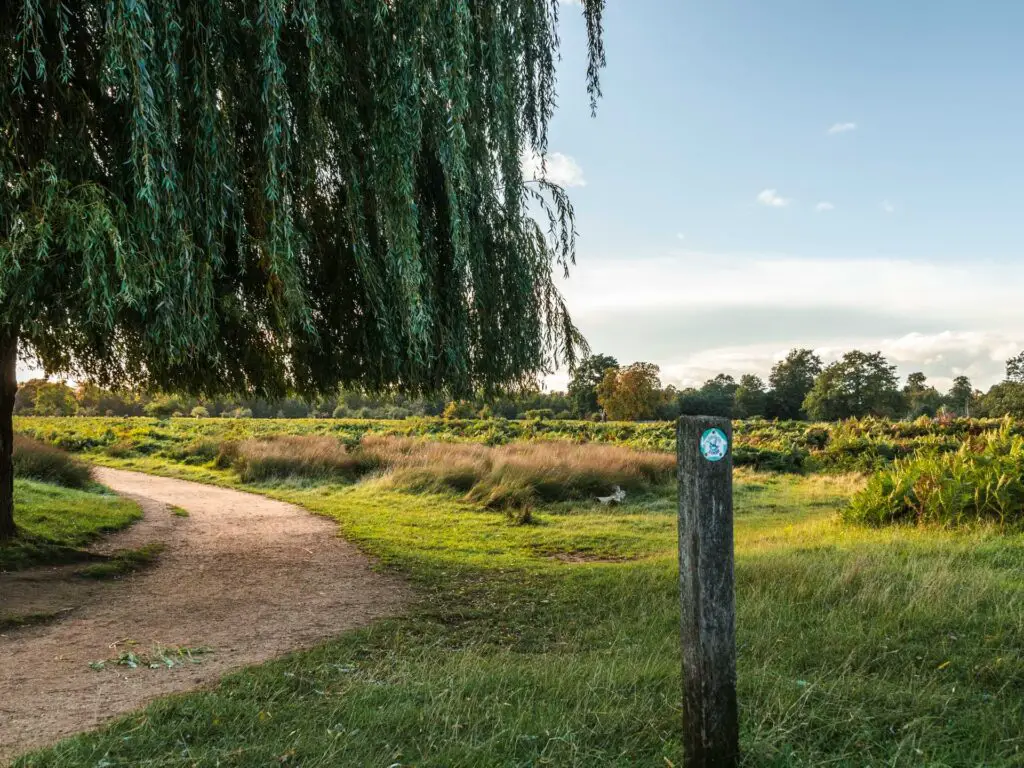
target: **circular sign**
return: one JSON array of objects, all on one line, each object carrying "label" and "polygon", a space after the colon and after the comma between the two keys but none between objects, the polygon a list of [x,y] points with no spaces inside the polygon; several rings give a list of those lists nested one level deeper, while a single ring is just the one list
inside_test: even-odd
[{"label": "circular sign", "polygon": [[729,446],[728,439],[723,431],[717,428],[711,428],[704,431],[700,440],[700,450],[703,457],[709,461],[716,462],[724,458],[728,451]]}]

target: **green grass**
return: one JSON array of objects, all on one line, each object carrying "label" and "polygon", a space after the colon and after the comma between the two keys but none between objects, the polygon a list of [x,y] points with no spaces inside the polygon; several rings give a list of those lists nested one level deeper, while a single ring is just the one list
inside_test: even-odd
[{"label": "green grass", "polygon": [[171,514],[177,517],[186,518],[190,516],[189,511],[183,508],[176,506],[171,506],[170,509]]},{"label": "green grass", "polygon": [[[281,484],[263,491],[337,519],[346,535],[412,581],[423,597],[406,618],[385,621],[308,651],[231,676],[213,690],[161,700],[145,711],[22,759],[18,766],[545,766],[680,766],[680,677],[673,499],[653,494],[615,509],[568,502],[538,509],[533,525],[511,526],[502,516],[449,496],[414,496],[370,482],[354,486]],[[1022,766],[1024,756],[1024,537],[908,528],[872,529],[841,525],[837,514],[862,481],[849,477],[795,477],[737,473],[736,520],[739,675],[743,748],[748,766]],[[163,471],[236,485],[231,474],[201,467],[164,464]]]},{"label": "green grass", "polygon": [[40,612],[28,614],[16,614],[4,612],[0,612],[0,632],[12,629],[43,624],[48,623],[67,613],[69,609],[50,612]]},{"label": "green grass", "polygon": [[122,529],[141,518],[141,511],[136,503],[99,490],[98,486],[91,490],[75,490],[28,480],[16,479],[15,484],[15,521],[21,533],[13,542],[0,545],[0,570],[15,570],[37,565],[83,560],[82,548],[103,534]]},{"label": "green grass", "polygon": [[86,566],[77,571],[77,575],[88,578],[99,579],[117,578],[137,572],[154,563],[164,548],[163,542],[152,542],[136,549],[120,550],[98,562]]}]

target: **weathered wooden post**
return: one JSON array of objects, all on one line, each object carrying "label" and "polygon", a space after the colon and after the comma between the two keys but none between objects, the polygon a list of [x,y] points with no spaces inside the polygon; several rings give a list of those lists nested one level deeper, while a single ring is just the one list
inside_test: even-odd
[{"label": "weathered wooden post", "polygon": [[686,768],[734,768],[739,762],[739,737],[736,681],[734,562],[732,488],[732,429],[730,419],[685,416],[679,419],[677,434],[679,486],[679,553],[684,694],[684,755]]}]

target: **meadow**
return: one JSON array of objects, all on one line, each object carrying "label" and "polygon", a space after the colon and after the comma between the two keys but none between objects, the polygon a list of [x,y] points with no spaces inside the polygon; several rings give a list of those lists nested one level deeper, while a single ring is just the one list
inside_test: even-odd
[{"label": "meadow", "polygon": [[[114,457],[150,457],[182,461],[182,450],[215,450],[218,443],[281,435],[327,435],[353,446],[365,435],[424,438],[444,442],[464,442],[498,445],[526,442],[608,443],[646,451],[673,452],[675,444],[674,424],[667,422],[606,422],[539,420],[410,418],[401,420],[365,419],[281,419],[94,417],[16,417],[16,430],[72,452],[98,453]],[[870,472],[890,465],[893,461],[925,450],[940,453],[956,452],[966,438],[999,431],[1007,423],[1012,434],[1024,434],[1024,423],[997,419],[953,419],[942,421],[926,418],[908,422],[869,418],[834,423],[752,420],[735,422],[734,465],[762,470],[789,472],[819,471],[836,472]]]},{"label": "meadow", "polygon": [[[343,534],[413,584],[420,598],[409,614],[229,677],[215,689],[168,699],[104,728],[20,759],[18,766],[330,766],[681,766],[676,536],[670,426],[541,422],[42,419],[19,419],[16,429],[98,463],[237,487],[293,502],[336,520]],[[870,482],[864,470],[897,468],[902,457],[954,455],[967,437],[1014,430],[995,421],[942,424],[863,422],[834,425],[742,423],[737,430],[736,531],[739,686],[745,764],[756,766],[1024,766],[1024,534],[983,522],[952,529],[930,524],[872,527],[844,520],[852,498]],[[801,455],[800,465],[771,473],[739,458],[748,455]],[[628,489],[624,505],[604,507],[592,495],[613,483]]]}]

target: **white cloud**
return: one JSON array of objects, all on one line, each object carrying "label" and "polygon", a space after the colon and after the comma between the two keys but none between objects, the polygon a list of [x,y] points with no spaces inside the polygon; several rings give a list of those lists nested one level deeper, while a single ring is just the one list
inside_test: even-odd
[{"label": "white cloud", "polygon": [[815,206],[815,210],[818,212],[825,212],[834,210],[835,206],[830,202],[822,201]]},{"label": "white cloud", "polygon": [[776,189],[766,189],[758,194],[757,199],[760,204],[772,207],[785,207],[790,204],[791,199],[780,196]]},{"label": "white cloud", "polygon": [[682,241],[684,241],[686,238],[685,234],[681,233],[682,232],[677,232],[676,235],[677,240]]},{"label": "white cloud", "polygon": [[941,318],[1011,316],[1020,317],[1024,328],[1024,308],[1019,300],[1019,286],[1024,284],[1024,264],[987,263],[981,260],[965,265],[898,259],[864,258],[842,259],[803,258],[779,254],[728,253],[678,249],[665,256],[596,261],[583,259],[563,290],[573,299],[570,309],[598,310],[687,306],[693,307],[722,306],[741,308],[769,307],[794,308],[844,307],[914,316],[927,311]]},{"label": "white cloud", "polygon": [[583,170],[574,158],[559,152],[549,153],[546,157],[546,163],[542,160],[541,156],[530,150],[524,150],[521,157],[524,179],[543,179],[563,187],[581,187],[586,185]]},{"label": "white cloud", "polygon": [[827,130],[827,134],[834,135],[849,132],[857,131],[857,124],[853,122],[844,122],[842,123],[835,123]]},{"label": "white cloud", "polygon": [[955,376],[968,375],[974,385],[984,389],[1001,379],[1005,368],[1005,360],[1022,349],[1020,337],[998,332],[960,331],[943,331],[929,334],[916,332],[893,338],[865,335],[848,335],[823,345],[814,345],[797,339],[788,344],[770,343],[716,347],[698,351],[662,366],[662,382],[686,386],[698,385],[719,373],[726,373],[738,377],[744,373],[754,373],[765,379],[773,366],[793,348],[811,346],[827,365],[851,350],[879,351],[897,368],[901,378],[916,370],[924,371],[932,385],[944,391],[950,387]]},{"label": "white cloud", "polygon": [[1024,348],[1024,303],[1019,301],[1019,286],[1024,283],[1024,265],[977,260],[963,265],[933,261],[875,258],[832,259],[804,258],[778,254],[704,252],[678,247],[666,256],[614,260],[582,258],[571,278],[561,286],[571,312],[596,351],[616,355],[621,361],[648,360],[661,366],[665,383],[697,383],[719,372],[764,374],[792,346],[813,347],[830,360],[851,349],[881,350],[904,374],[921,369],[942,389],[956,375],[967,374],[978,387],[986,388],[1002,379],[1005,359]]},{"label": "white cloud", "polygon": [[881,203],[881,207],[884,212],[888,214],[895,212],[895,207],[892,203],[886,200]]}]

